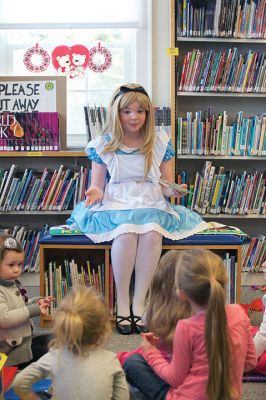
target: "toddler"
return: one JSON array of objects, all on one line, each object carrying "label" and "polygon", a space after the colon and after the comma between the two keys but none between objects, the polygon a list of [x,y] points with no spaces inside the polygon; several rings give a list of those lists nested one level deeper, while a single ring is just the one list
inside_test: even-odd
[{"label": "toddler", "polygon": [[38,380],[52,375],[52,399],[63,400],[87,400],[91,397],[95,400],[129,400],[128,388],[124,373],[115,354],[105,350],[103,346],[111,331],[109,313],[102,299],[92,287],[76,287],[65,297],[56,311],[53,328],[54,338],[50,344],[50,349],[48,353],[18,374],[14,382],[14,390],[22,400],[35,400],[39,399],[32,391],[32,384]]},{"label": "toddler", "polygon": [[53,297],[39,298],[35,298],[29,301],[26,295],[26,291],[22,288],[19,280],[24,262],[24,252],[19,242],[11,236],[4,235],[0,237],[0,352],[8,355],[7,366],[16,365],[22,368],[25,364],[32,360],[36,360],[41,356],[47,352],[47,347],[48,335],[44,335],[33,337],[33,330],[30,318],[45,314]]}]

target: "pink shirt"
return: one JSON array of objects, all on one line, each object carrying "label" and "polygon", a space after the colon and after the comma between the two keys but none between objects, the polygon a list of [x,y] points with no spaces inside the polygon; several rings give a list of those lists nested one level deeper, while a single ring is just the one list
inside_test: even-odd
[{"label": "pink shirt", "polygon": [[[173,346],[173,358],[171,363],[168,363],[162,356],[159,351],[153,351],[149,352],[145,355],[145,359],[158,375],[171,386],[166,397],[167,400],[208,400],[206,392],[208,377],[208,362],[204,339],[204,330],[205,312],[203,311],[192,317],[179,321],[176,328]],[[242,389],[242,378],[243,372],[252,369],[256,366],[257,361],[255,348],[250,330],[250,323],[249,319],[242,308],[238,305],[234,304],[226,307],[229,330],[233,344],[232,355],[233,362],[232,369],[233,376],[232,380],[239,395],[236,399],[241,399]]]}]

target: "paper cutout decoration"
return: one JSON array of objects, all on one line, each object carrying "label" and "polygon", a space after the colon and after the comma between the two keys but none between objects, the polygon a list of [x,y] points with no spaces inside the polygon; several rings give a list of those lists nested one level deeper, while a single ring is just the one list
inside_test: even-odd
[{"label": "paper cutout decoration", "polygon": [[83,78],[90,59],[90,54],[88,48],[82,45],[74,45],[70,47],[65,45],[61,45],[54,48],[51,55],[52,63],[57,72],[61,75],[64,75],[70,78]]},{"label": "paper cutout decoration", "polygon": [[26,52],[23,57],[23,62],[27,69],[32,72],[37,73],[45,71],[48,67],[50,63],[50,57],[47,51],[37,45],[34,47],[29,48]]},{"label": "paper cutout decoration", "polygon": [[103,72],[109,68],[111,66],[112,62],[112,56],[110,51],[105,47],[101,46],[100,42],[98,45],[90,49],[90,58],[88,66],[92,71],[97,72]]}]

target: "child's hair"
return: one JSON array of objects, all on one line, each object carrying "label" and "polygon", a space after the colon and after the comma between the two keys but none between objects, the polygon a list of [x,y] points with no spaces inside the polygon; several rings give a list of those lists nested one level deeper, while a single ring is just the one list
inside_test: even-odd
[{"label": "child's hair", "polygon": [[172,353],[174,332],[175,332],[176,325],[179,320],[190,316],[190,308],[189,303],[180,303],[177,293],[175,283],[175,277],[177,261],[179,257],[180,251],[172,250],[165,253],[161,258],[153,278],[148,294],[148,302],[145,317],[147,326],[149,331],[153,332],[158,336],[163,339],[163,342],[168,352]]},{"label": "child's hair", "polygon": [[227,283],[227,278],[223,261],[219,256],[208,250],[200,249],[193,249],[182,251],[177,261],[176,276],[176,286],[184,292],[191,301],[200,306],[207,306],[207,310],[205,322],[205,342],[208,356],[209,370],[207,393],[210,399],[215,400],[231,400],[234,395],[229,367],[230,363],[230,343],[225,306],[226,300],[225,291],[225,287]]},{"label": "child's hair", "polygon": [[76,355],[85,355],[90,348],[103,344],[109,336],[111,332],[110,316],[102,298],[92,287],[84,287],[80,286],[72,289],[62,301],[55,314],[53,329],[54,338],[48,346],[61,349],[66,348]]},{"label": "child's hair", "polygon": [[129,106],[136,101],[146,110],[146,117],[145,122],[141,130],[144,140],[143,144],[140,148],[141,153],[145,156],[145,175],[146,177],[152,164],[152,157],[155,134],[154,111],[149,96],[143,87],[132,83],[121,86],[114,91],[110,104],[108,114],[108,118],[106,126],[104,129],[103,133],[112,132],[112,139],[105,148],[105,152],[116,151],[122,143],[123,135],[123,130],[120,122],[119,111]]},{"label": "child's hair", "polygon": [[9,251],[14,251],[18,253],[23,253],[24,251],[21,245],[13,236],[9,235],[0,235],[0,264],[4,258],[6,253]]}]

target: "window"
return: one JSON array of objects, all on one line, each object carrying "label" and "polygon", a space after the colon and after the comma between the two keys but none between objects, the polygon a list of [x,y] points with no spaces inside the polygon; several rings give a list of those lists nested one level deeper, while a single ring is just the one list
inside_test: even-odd
[{"label": "window", "polygon": [[[83,106],[88,104],[107,105],[114,88],[126,82],[137,82],[142,84],[150,91],[150,23],[149,18],[151,14],[149,0],[106,0],[88,1],[75,0],[75,7],[66,8],[66,3],[61,0],[47,0],[37,6],[35,1],[28,0],[26,4],[18,0],[0,0],[0,75],[34,75],[23,65],[23,56],[28,48],[37,44],[46,50],[50,56],[53,49],[60,45],[71,46],[80,43],[89,49],[100,44],[108,48],[112,55],[112,66],[102,73],[96,73],[87,68],[85,78],[68,79],[67,120],[68,147],[84,147],[86,140]],[[48,69],[37,75],[55,75],[56,71],[51,63]],[[29,9],[33,10],[29,14]]]}]

